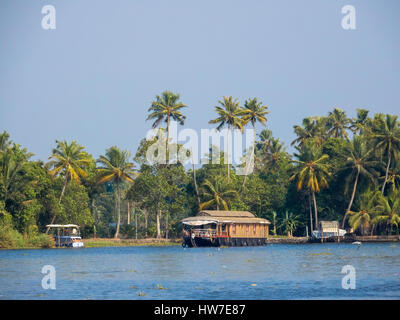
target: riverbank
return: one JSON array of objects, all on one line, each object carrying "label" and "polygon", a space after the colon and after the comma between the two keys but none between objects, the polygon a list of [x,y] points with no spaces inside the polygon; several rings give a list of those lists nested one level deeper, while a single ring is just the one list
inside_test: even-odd
[{"label": "riverbank", "polygon": [[162,246],[179,245],[182,243],[182,239],[159,239],[155,238],[137,239],[123,239],[101,238],[90,238],[86,239],[82,239],[86,248],[101,247],[112,247],[135,246]]}]

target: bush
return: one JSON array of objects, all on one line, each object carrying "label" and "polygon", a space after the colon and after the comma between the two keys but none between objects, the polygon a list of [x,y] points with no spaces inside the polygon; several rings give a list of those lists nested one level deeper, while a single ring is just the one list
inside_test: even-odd
[{"label": "bush", "polygon": [[53,237],[49,235],[45,234],[35,234],[37,235],[32,235],[27,238],[26,245],[27,247],[42,248],[51,248],[55,246],[55,242]]},{"label": "bush", "polygon": [[19,232],[15,230],[11,227],[7,225],[0,225],[0,248],[6,249],[7,248],[22,248],[24,245],[24,240],[22,236]]}]

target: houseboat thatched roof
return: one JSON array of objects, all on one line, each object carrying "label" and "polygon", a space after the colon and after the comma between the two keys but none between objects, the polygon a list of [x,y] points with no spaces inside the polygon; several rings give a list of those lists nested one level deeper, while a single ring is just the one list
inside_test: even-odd
[{"label": "houseboat thatched roof", "polygon": [[202,210],[196,215],[198,216],[202,216],[221,217],[245,217],[252,218],[256,217],[251,213],[247,211],[232,211],[214,210]]},{"label": "houseboat thatched roof", "polygon": [[245,211],[225,211],[209,210],[205,210],[199,212],[197,216],[191,217],[186,218],[181,221],[184,224],[195,226],[214,223],[216,224],[221,223],[232,223],[255,224],[271,224],[267,219],[259,218],[255,217],[252,213]]}]

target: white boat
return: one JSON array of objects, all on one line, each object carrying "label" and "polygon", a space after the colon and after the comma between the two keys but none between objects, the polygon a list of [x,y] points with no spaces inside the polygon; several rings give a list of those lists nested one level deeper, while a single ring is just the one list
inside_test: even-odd
[{"label": "white boat", "polygon": [[52,230],[52,234],[54,238],[56,247],[74,247],[72,248],[84,247],[84,244],[80,235],[79,225],[69,224],[64,225],[56,224],[50,224],[45,226]]},{"label": "white boat", "polygon": [[[312,237],[317,239],[321,239],[321,236],[323,235],[323,238],[326,239],[332,237],[336,237],[338,236],[338,232],[336,231],[326,232],[325,230],[322,235],[321,232],[320,230],[316,230],[312,232]],[[339,236],[342,237],[346,234],[346,230],[342,229],[339,229]]]}]

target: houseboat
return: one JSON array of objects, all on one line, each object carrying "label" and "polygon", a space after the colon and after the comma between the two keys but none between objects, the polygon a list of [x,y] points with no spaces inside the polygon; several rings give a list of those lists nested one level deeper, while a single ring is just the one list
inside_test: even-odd
[{"label": "houseboat", "polygon": [[186,247],[219,246],[251,246],[264,245],[268,238],[270,222],[265,219],[255,217],[252,213],[245,211],[231,211],[209,210],[204,210],[199,212],[196,216],[186,218],[181,221],[183,225],[183,237],[184,241],[182,245]]},{"label": "houseboat", "polygon": [[55,243],[56,247],[71,247],[75,248],[85,246],[80,235],[79,226],[74,224],[68,224],[64,225],[56,224],[50,224],[45,227],[48,227],[50,232],[53,236]]}]

